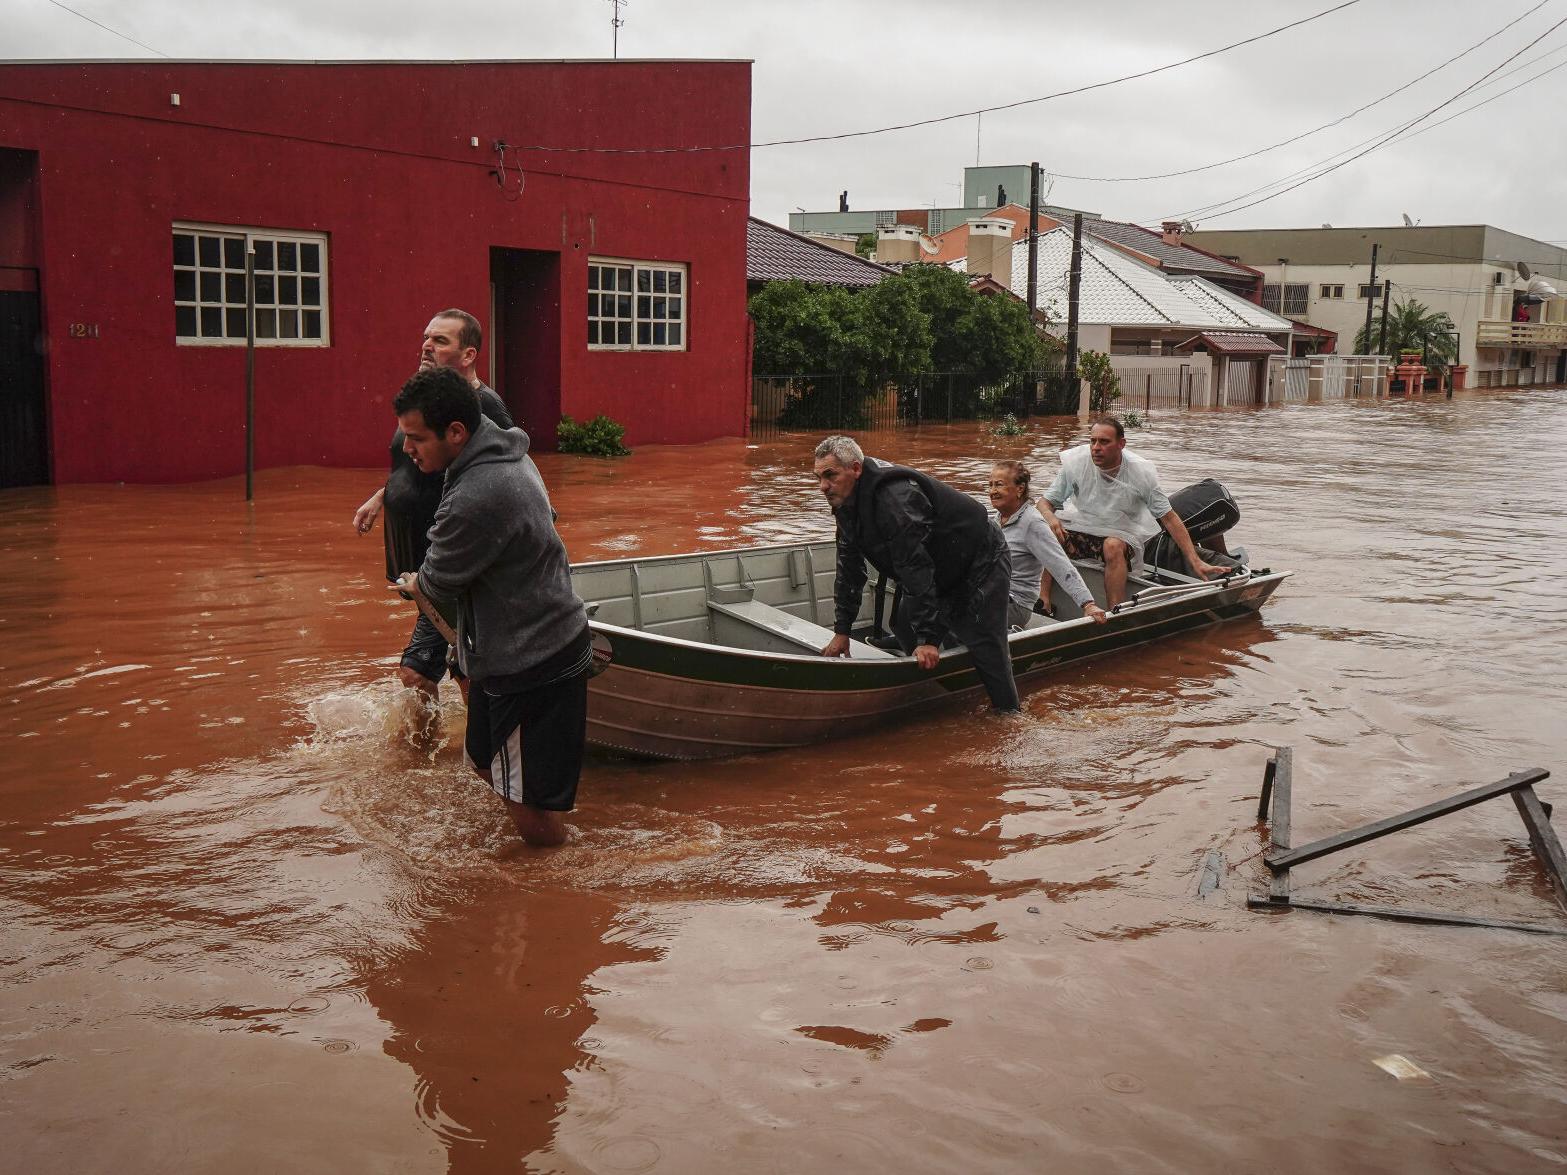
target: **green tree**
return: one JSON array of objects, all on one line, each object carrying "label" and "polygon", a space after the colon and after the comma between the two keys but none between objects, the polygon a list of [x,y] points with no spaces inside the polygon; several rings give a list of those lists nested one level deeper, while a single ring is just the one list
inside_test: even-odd
[{"label": "green tree", "polygon": [[[1391,307],[1387,314],[1385,350],[1379,353],[1395,356],[1404,351],[1418,351],[1424,353],[1427,366],[1439,370],[1456,361],[1458,344],[1453,321],[1445,312],[1434,311],[1418,300],[1410,298],[1400,300]],[[1378,353],[1375,347],[1382,334],[1383,315],[1379,311],[1373,318],[1369,335],[1364,327],[1355,335],[1355,353],[1364,355]]]},{"label": "green tree", "polygon": [[855,245],[855,253],[863,258],[870,259],[874,258],[877,242],[877,234],[873,232],[858,234]]},{"label": "green tree", "polygon": [[1097,415],[1109,412],[1114,401],[1122,396],[1118,377],[1107,354],[1090,350],[1082,353],[1078,364],[1080,377],[1090,384],[1090,412]]}]

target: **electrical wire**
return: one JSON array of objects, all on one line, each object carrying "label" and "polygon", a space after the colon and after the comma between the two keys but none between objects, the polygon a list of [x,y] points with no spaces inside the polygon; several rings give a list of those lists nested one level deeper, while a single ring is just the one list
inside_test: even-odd
[{"label": "electrical wire", "polygon": [[1256,35],[1176,61],[1131,74],[1041,96],[898,124],[850,132],[717,146],[651,147],[566,147],[537,144],[517,145],[516,150],[563,153],[606,154],[675,154],[720,151],[737,151],[852,139],[929,126],[1027,106],[1094,91],[1166,72],[1265,40],[1357,5],[1362,0],[1345,0],[1333,7]]},{"label": "electrical wire", "polygon": [[[1389,132],[1372,145],[1262,198],[1228,208],[1224,206],[1238,200],[1245,200],[1252,192],[1190,212],[1172,214],[1160,219],[1181,219],[1196,215],[1204,215],[1209,219],[1231,215],[1269,201],[1327,175],[1395,141],[1411,128],[1418,125],[1474,89],[1567,23],[1567,19],[1563,17],[1516,52],[1475,81],[1424,113]],[[1211,209],[1224,209],[1217,212]]]},{"label": "electrical wire", "polygon": [[170,55],[142,42],[67,5],[58,0],[46,0],[50,4],[118,37],[159,56],[170,59]]},{"label": "electrical wire", "polygon": [[[1331,121],[1283,140],[1231,158],[1195,167],[1155,175],[1103,177],[1074,175],[1050,169],[1050,177],[1083,182],[1116,183],[1161,180],[1195,174],[1254,158],[1292,144],[1341,124],[1390,99],[1455,63],[1507,31],[1552,1],[1541,0],[1535,6],[1489,35],[1438,65],[1424,72],[1385,94]],[[1548,56],[1558,49],[1542,55]]]}]

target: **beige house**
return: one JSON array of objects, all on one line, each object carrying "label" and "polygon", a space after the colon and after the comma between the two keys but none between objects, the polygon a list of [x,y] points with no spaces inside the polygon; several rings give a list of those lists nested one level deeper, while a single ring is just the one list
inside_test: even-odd
[{"label": "beige house", "polygon": [[[1186,235],[1190,242],[1264,272],[1263,305],[1287,317],[1338,332],[1337,354],[1352,354],[1356,334],[1365,324],[1368,295],[1380,314],[1383,282],[1391,282],[1391,303],[1412,298],[1451,316],[1458,334],[1459,362],[1469,367],[1468,384],[1476,388],[1567,381],[1567,300],[1557,296],[1529,306],[1524,299],[1547,286],[1567,294],[1567,249],[1486,225],[1199,231]],[[1371,245],[1378,245],[1377,282],[1370,282]]]}]

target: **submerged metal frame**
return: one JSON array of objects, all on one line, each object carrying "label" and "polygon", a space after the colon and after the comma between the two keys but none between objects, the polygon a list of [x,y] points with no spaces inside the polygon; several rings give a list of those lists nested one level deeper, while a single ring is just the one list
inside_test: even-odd
[{"label": "submerged metal frame", "polygon": [[1504,795],[1511,795],[1527,831],[1532,848],[1550,880],[1558,902],[1567,908],[1567,855],[1550,821],[1551,807],[1539,799],[1532,786],[1550,776],[1542,767],[1516,772],[1499,781],[1463,791],[1455,795],[1294,848],[1290,847],[1293,753],[1290,746],[1280,746],[1266,763],[1257,818],[1269,823],[1270,849],[1263,858],[1272,875],[1268,895],[1248,895],[1247,904],[1250,909],[1298,908],[1311,911],[1434,924],[1487,927],[1566,937],[1567,930],[1548,926],[1390,907],[1294,900],[1290,894],[1290,868]]}]

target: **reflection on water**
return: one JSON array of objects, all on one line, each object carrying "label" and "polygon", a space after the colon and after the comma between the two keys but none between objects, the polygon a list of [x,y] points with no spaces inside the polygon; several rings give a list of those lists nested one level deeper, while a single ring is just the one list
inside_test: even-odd
[{"label": "reflection on water", "polygon": [[[1157,418],[1131,444],[1159,463],[1167,489],[1214,474],[1242,505],[1240,537],[1264,563],[1297,571],[1259,618],[1071,667],[1031,688],[1015,721],[963,704],[910,725],[793,753],[700,764],[589,763],[571,845],[552,854],[519,846],[501,809],[461,768],[462,704],[449,688],[433,710],[389,679],[412,616],[379,582],[379,546],[347,525],[375,474],[310,469],[263,473],[251,508],[236,483],[170,488],[74,487],[1,493],[0,732],[8,751],[0,795],[0,1112],[16,1169],[715,1171],[1353,1169],[1514,1171],[1567,1165],[1562,947],[1501,933],[1249,913],[1243,899],[1264,884],[1255,796],[1269,747],[1296,746],[1296,839],[1316,837],[1536,763],[1562,775],[1567,737],[1553,721],[1567,660],[1566,551],[1567,393],[1550,390],[1423,404],[1351,404]],[[650,554],[830,534],[803,438],[644,451],[618,462],[542,457],[574,559]],[[1561,923],[1511,807],[1493,803],[1297,870],[1302,895]],[[1078,425],[1054,420],[1017,439],[959,426],[877,437],[869,447],[978,491],[994,457],[1025,456],[1045,478]],[[1373,1061],[1403,1055],[1433,1078],[1399,1083]],[[1197,897],[1203,860],[1223,858],[1217,891]]]}]

